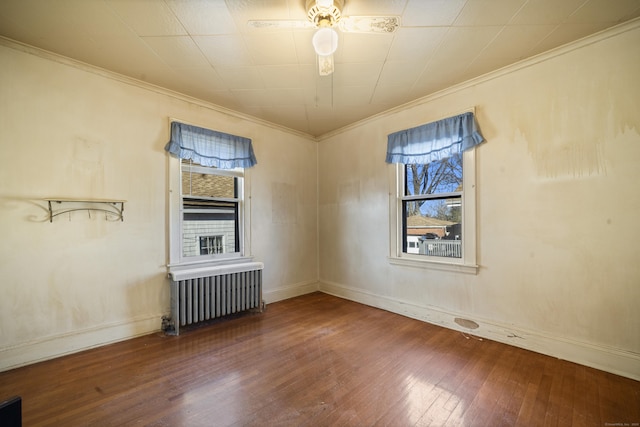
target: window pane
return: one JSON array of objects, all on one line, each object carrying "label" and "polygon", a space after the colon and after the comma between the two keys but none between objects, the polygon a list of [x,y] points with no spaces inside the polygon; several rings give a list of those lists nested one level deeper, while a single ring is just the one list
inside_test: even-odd
[{"label": "window pane", "polygon": [[461,248],[462,232],[462,213],[461,196],[445,198],[403,202],[404,221],[403,232],[403,252],[432,256],[461,258],[462,254]]},{"label": "window pane", "polygon": [[201,200],[185,198],[183,202],[183,257],[223,253],[238,252],[239,248],[237,224],[238,208],[238,203]]},{"label": "window pane", "polygon": [[236,197],[236,190],[237,178],[230,176],[183,172],[182,177],[182,189],[183,195],[189,195],[199,197],[232,198]]},{"label": "window pane", "polygon": [[462,157],[460,153],[449,158],[427,164],[409,164],[405,165],[405,195],[436,194],[441,193],[458,192],[462,191]]},{"label": "window pane", "polygon": [[224,253],[223,242],[223,236],[199,236],[200,244],[200,255],[210,255],[215,254]]}]

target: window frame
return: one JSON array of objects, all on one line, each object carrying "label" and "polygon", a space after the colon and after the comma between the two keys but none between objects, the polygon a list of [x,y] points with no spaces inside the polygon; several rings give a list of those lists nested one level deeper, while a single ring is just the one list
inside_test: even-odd
[{"label": "window frame", "polygon": [[[462,204],[462,258],[456,258],[440,257],[415,254],[403,252],[404,242],[403,243],[404,211],[403,202],[408,199],[405,195],[405,164],[398,163],[389,165],[389,175],[390,195],[389,200],[390,232],[389,239],[390,245],[389,262],[394,265],[406,266],[465,273],[470,274],[477,274],[478,267],[476,261],[476,168],[475,149],[471,149],[462,153],[463,175],[462,179],[463,183],[461,196]],[[414,199],[421,196],[409,196]]]},{"label": "window frame", "polygon": [[[169,251],[169,258],[168,267],[205,264],[214,265],[229,264],[254,259],[251,255],[250,226],[250,168],[237,168],[232,170],[218,169],[197,165],[187,166],[182,164],[181,159],[167,155],[169,183],[169,237],[168,241]],[[237,200],[238,206],[238,237],[240,248],[239,252],[230,253],[192,256],[183,256],[183,207],[181,190],[183,166],[191,167],[192,171],[200,169],[210,173],[214,169],[216,175],[232,176],[238,178],[238,193],[237,198],[233,199],[216,198],[232,202]]]}]

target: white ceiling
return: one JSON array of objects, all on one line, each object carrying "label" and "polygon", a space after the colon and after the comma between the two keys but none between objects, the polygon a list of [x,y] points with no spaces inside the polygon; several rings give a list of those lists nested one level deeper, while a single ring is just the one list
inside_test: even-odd
[{"label": "white ceiling", "polygon": [[340,33],[334,75],[318,77],[315,55],[311,43],[314,29],[256,29],[246,25],[249,20],[284,19],[306,19],[305,0],[0,0],[0,35],[11,39],[166,88],[311,135],[318,136],[370,116],[640,16],[640,0],[346,0],[342,15],[400,15],[401,28],[392,34]]}]

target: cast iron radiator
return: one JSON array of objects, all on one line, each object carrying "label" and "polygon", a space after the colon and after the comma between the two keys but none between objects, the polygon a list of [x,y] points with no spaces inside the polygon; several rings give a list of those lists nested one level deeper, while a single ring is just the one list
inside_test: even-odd
[{"label": "cast iron radiator", "polygon": [[190,268],[171,271],[169,275],[171,283],[171,314],[169,318],[163,318],[163,329],[167,334],[179,335],[180,328],[237,313],[250,310],[257,310],[262,311],[264,304],[262,300],[262,274],[263,264],[258,262],[247,262],[238,264],[207,267]]}]

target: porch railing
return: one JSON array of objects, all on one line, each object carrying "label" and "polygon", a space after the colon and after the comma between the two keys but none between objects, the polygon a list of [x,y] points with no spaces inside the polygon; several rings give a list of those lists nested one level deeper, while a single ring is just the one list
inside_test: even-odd
[{"label": "porch railing", "polygon": [[435,240],[427,239],[419,242],[419,254],[431,256],[461,258],[461,240]]}]

